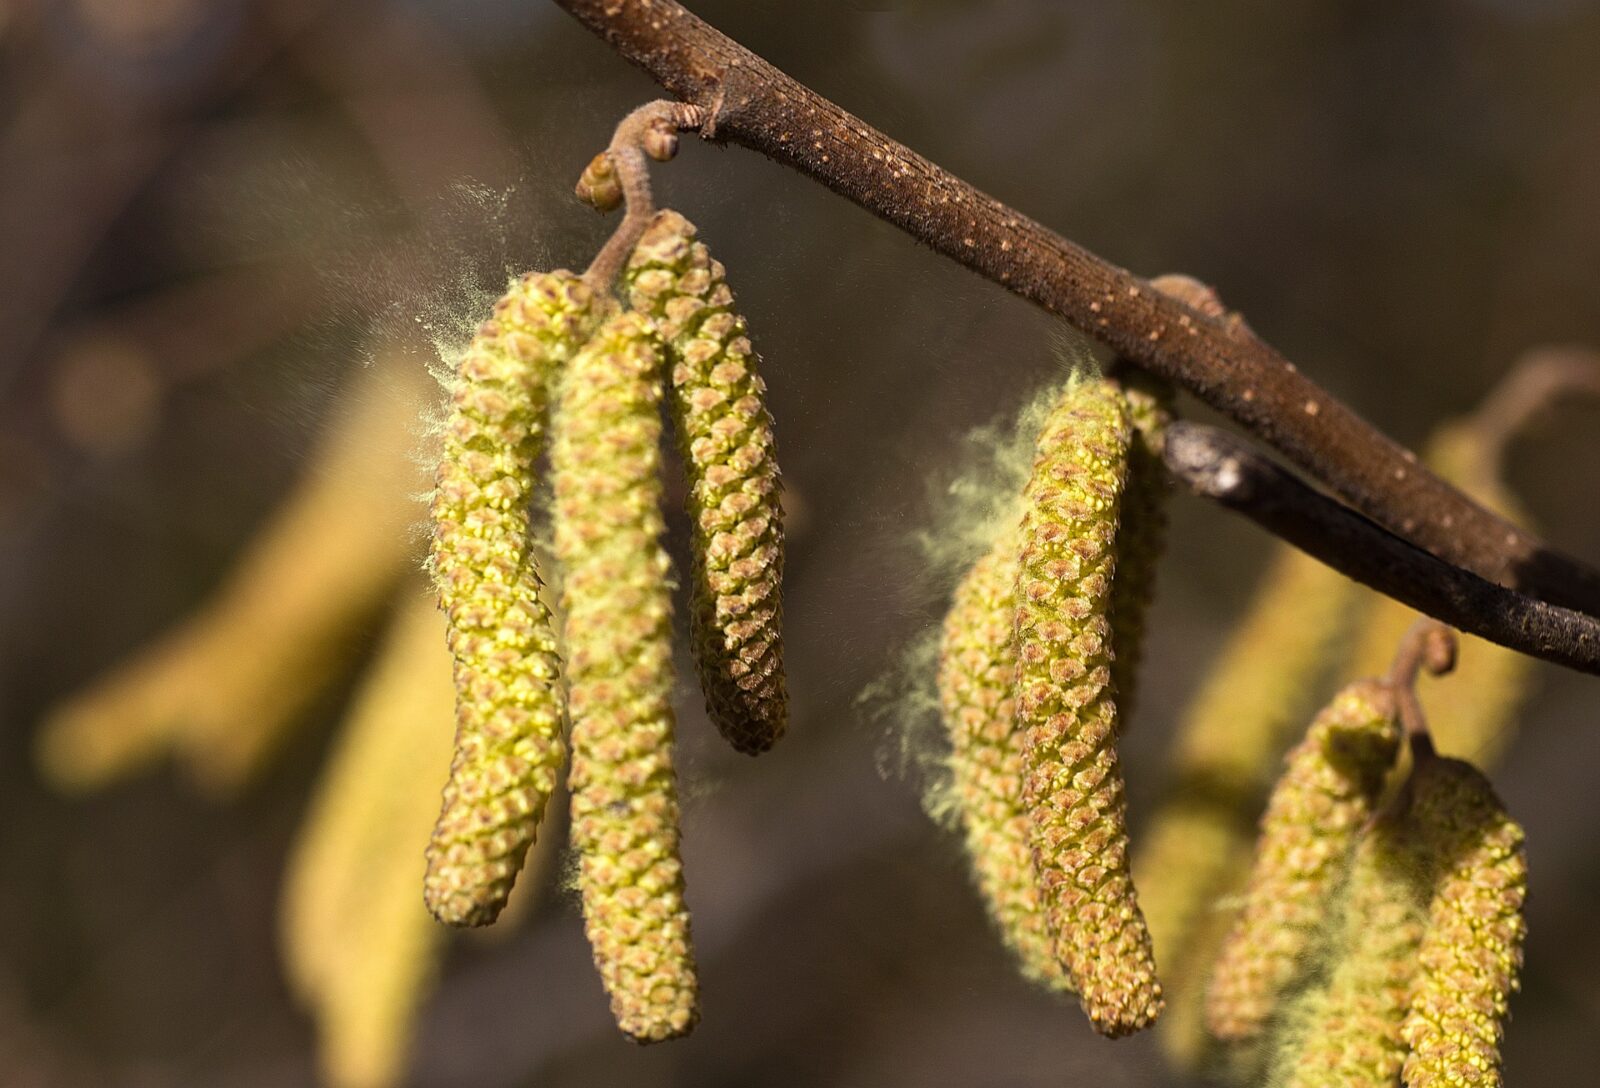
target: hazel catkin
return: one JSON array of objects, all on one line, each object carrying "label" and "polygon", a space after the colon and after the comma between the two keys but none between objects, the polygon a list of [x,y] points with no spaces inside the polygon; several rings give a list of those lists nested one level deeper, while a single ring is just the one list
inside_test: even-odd
[{"label": "hazel catkin", "polygon": [[1286,987],[1293,981],[1319,929],[1353,843],[1370,817],[1399,746],[1397,707],[1392,689],[1377,681],[1359,681],[1344,688],[1314,720],[1304,741],[1287,756],[1284,773],[1269,799],[1242,910],[1219,955],[1207,993],[1207,1023],[1213,1035],[1225,1041],[1248,1039],[1260,1033]]},{"label": "hazel catkin", "polygon": [[323,1073],[333,1088],[386,1088],[401,1081],[416,1017],[426,997],[445,934],[416,898],[417,845],[437,813],[436,803],[417,783],[443,771],[450,759],[448,726],[455,698],[442,618],[430,598],[418,593],[402,606],[340,729],[337,742],[299,832],[288,864],[280,913],[285,970],[301,1001],[315,1014]]},{"label": "hazel catkin", "polygon": [[662,531],[659,436],[662,348],[648,317],[629,311],[610,319],[567,367],[560,384],[552,455],[555,549],[563,571],[562,597],[571,720],[571,836],[579,858],[578,882],[589,941],[618,1025],[639,1043],[659,1041],[688,1033],[696,1018],[697,989],[679,850],[679,814],[672,759],[673,741],[670,563],[659,542]]},{"label": "hazel catkin", "polygon": [[534,467],[543,446],[551,378],[582,342],[609,306],[573,273],[562,271],[523,276],[495,305],[493,317],[481,326],[458,364],[431,511],[434,527],[431,568],[448,624],[457,695],[455,749],[441,809],[427,853],[425,900],[437,919],[455,925],[487,925],[502,909],[558,777],[566,753],[562,735],[564,708],[555,633],[530,551],[528,503],[534,488]]},{"label": "hazel catkin", "polygon": [[1362,837],[1355,848],[1328,935],[1326,954],[1333,958],[1325,979],[1298,995],[1283,1018],[1268,1084],[1273,1088],[1387,1088],[1394,1083],[1406,1054],[1400,1028],[1416,968],[1416,954],[1424,932],[1416,856],[1405,830],[1384,819]]},{"label": "hazel catkin", "polygon": [[180,756],[195,785],[218,799],[236,796],[262,773],[312,707],[360,653],[363,635],[379,619],[384,603],[417,556],[406,530],[415,513],[414,493],[426,484],[412,457],[418,413],[435,389],[423,370],[397,352],[383,352],[342,397],[347,403],[324,435],[304,477],[257,532],[215,593],[180,625],[52,713],[38,737],[41,769],[54,786],[74,790],[97,788],[171,751]]},{"label": "hazel catkin", "polygon": [[948,762],[951,795],[960,819],[967,858],[988,913],[1026,977],[1060,992],[1071,989],[1041,907],[1030,847],[1029,815],[1022,803],[1022,738],[1016,729],[1013,692],[1016,666],[1013,637],[1018,544],[1015,529],[1002,531],[987,554],[981,557],[958,585],[943,626],[938,665],[938,686],[941,712],[951,744]]},{"label": "hazel catkin", "polygon": [[1292,732],[1312,716],[1341,653],[1362,587],[1287,544],[1279,544],[1256,588],[1247,612],[1219,651],[1176,728],[1169,782],[1153,815],[1137,840],[1132,869],[1163,976],[1169,1005],[1160,1028],[1163,1050],[1179,1066],[1195,1071],[1216,1057],[1216,1043],[1204,1029],[1204,985],[1235,914],[1234,902],[1247,877],[1254,845],[1256,817]]},{"label": "hazel catkin", "polygon": [[1113,384],[1099,379],[1075,379],[1041,430],[1033,472],[1025,490],[1016,602],[1016,713],[1023,746],[1023,797],[1030,814],[1030,842],[1043,905],[1060,959],[1095,1030],[1116,1037],[1150,1025],[1163,1003],[1149,938],[1128,870],[1125,797],[1116,748],[1117,706],[1110,670],[1112,651],[1109,603],[1115,571],[1115,544],[1132,430],[1123,396]]},{"label": "hazel catkin", "polygon": [[754,755],[771,747],[786,729],[787,699],[781,645],[783,544],[781,493],[771,420],[764,402],[765,389],[742,317],[737,312],[721,266],[696,239],[695,227],[675,211],[662,211],[646,229],[629,261],[625,276],[632,306],[656,318],[669,352],[672,417],[689,478],[688,504],[693,538],[691,637],[708,713],[720,732],[738,751]]},{"label": "hazel catkin", "polygon": [[1500,1048],[1509,995],[1516,990],[1526,929],[1522,911],[1528,882],[1521,827],[1508,816],[1487,779],[1468,763],[1444,757],[1421,761],[1410,783],[1411,809],[1408,818],[1415,831],[1421,855],[1434,866],[1426,929],[1417,957],[1419,972],[1401,1035],[1410,1049],[1402,1071],[1407,1088],[1500,1088]]}]

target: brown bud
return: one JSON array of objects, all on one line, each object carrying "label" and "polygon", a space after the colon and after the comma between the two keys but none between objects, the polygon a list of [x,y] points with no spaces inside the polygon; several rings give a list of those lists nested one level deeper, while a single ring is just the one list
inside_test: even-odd
[{"label": "brown bud", "polygon": [[574,191],[579,200],[604,213],[614,210],[623,203],[624,196],[620,180],[608,152],[601,152],[594,157],[586,167],[575,187]]},{"label": "brown bud", "polygon": [[651,126],[646,132],[642,141],[643,149],[648,156],[658,162],[670,161],[677,153],[679,146],[679,137],[675,127],[669,122],[663,121]]}]

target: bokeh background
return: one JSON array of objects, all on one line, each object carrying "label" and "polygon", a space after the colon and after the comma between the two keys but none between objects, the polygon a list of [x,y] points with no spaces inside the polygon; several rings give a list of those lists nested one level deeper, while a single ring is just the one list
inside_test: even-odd
[{"label": "bokeh background", "polygon": [[[281,874],[349,686],[324,696],[249,791],[220,805],[165,766],[86,796],[62,796],[35,769],[35,730],[50,708],[168,629],[203,600],[294,481],[357,376],[381,353],[421,371],[514,271],[585,263],[609,225],[569,196],[579,169],[654,86],[546,0],[13,0],[0,14],[0,1079],[12,1086],[292,1086],[316,1084],[313,1028],[281,977],[276,916]],[[642,1051],[616,1033],[588,958],[574,899],[554,880],[504,941],[455,943],[422,1015],[409,1083],[421,1086],[1157,1085],[1171,1082],[1152,1040],[1099,1041],[1075,1010],[1016,979],[968,885],[957,842],[924,817],[891,704],[869,698],[939,615],[944,591],[914,546],[972,428],[1010,411],[1061,372],[1072,341],[1045,318],[812,184],[747,152],[686,142],[678,161],[655,170],[662,200],[685,211],[728,267],[763,352],[793,511],[787,593],[792,735],[757,762],[723,749],[686,685],[680,696],[689,893],[703,974],[704,1020],[691,1039]],[[1127,268],[1201,276],[1304,369],[1407,444],[1475,404],[1525,347],[1551,341],[1600,342],[1600,8],[1593,0],[1457,0],[1408,4],[1139,0],[802,5],[699,0],[694,10],[804,81],[956,172]],[[1525,1088],[1586,1083],[1600,1065],[1600,807],[1600,685],[1548,668],[1496,782],[1527,828],[1533,878],[1527,967],[1506,1053],[1509,1081]],[[1172,722],[1246,599],[1270,542],[1229,515],[1180,498],[1151,633],[1141,721],[1127,748],[1135,826],[1154,795]],[[1510,478],[1549,539],[1600,561],[1600,415],[1572,408],[1517,446]]]}]

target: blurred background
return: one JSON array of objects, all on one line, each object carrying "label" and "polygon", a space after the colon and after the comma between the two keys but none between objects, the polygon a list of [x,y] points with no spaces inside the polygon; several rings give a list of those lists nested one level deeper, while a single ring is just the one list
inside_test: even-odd
[{"label": "blurred background", "polygon": [[[359,690],[421,542],[423,476],[341,457],[329,434],[366,404],[401,405],[405,452],[424,453],[437,343],[457,343],[517,271],[585,264],[610,227],[569,192],[621,114],[657,90],[547,0],[12,0],[0,16],[0,1080],[15,1086],[291,1086],[319,1084],[316,1027],[282,965],[284,874]],[[1152,1038],[1102,1042],[1074,1008],[1018,980],[969,885],[958,841],[923,815],[915,760],[904,757],[900,662],[939,619],[948,589],[915,548],[974,428],[1013,411],[1081,349],[1044,317],[816,186],[751,154],[689,141],[656,182],[726,264],[764,357],[791,508],[787,594],[791,735],[756,762],[722,747],[686,682],[679,694],[686,862],[703,986],[703,1022],[688,1040],[640,1050],[615,1031],[554,853],[525,880],[528,901],[498,939],[453,941],[420,1008],[406,1085],[923,1086],[1180,1083]],[[697,0],[693,10],[814,88],[1000,198],[1137,273],[1198,275],[1302,368],[1407,445],[1475,406],[1527,346],[1600,341],[1600,4],[1589,0],[1463,0],[1413,4],[1136,1],[843,3],[823,13],[752,0]],[[250,752],[217,771],[215,747],[178,759],[159,738],[92,769],[83,750],[40,741],[42,722],[231,590],[242,555],[288,584],[322,553],[321,531],[346,549],[305,599],[324,605],[350,580],[338,660]],[[1532,885],[1527,965],[1507,1048],[1507,1077],[1522,1088],[1585,1083],[1600,1064],[1597,682],[1542,667],[1495,781],[1528,831]],[[1271,542],[1231,516],[1180,497],[1151,629],[1140,717],[1126,747],[1135,834],[1157,795],[1175,721],[1249,597]],[[1513,449],[1508,481],[1547,538],[1600,562],[1600,413],[1558,410]],[[375,502],[385,544],[323,528],[263,560],[260,539],[309,480],[333,478],[336,512]],[[246,621],[213,622],[248,671],[270,653],[274,601],[295,595],[258,579]],[[190,695],[227,688],[221,665],[169,682]],[[257,694],[282,695],[282,674],[256,670]],[[406,783],[435,806],[439,775]]]}]

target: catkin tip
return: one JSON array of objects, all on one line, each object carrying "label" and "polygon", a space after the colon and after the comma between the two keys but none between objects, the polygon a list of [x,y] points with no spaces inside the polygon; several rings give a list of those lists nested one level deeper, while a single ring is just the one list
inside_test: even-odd
[{"label": "catkin tip", "polygon": [[1125,399],[1113,382],[1075,378],[1040,432],[1035,463],[1025,494],[1015,598],[1016,714],[1023,747],[1022,796],[1030,814],[1030,844],[1044,910],[1062,963],[1095,1030],[1112,1037],[1148,1026],[1163,1007],[1150,939],[1129,873],[1124,790],[1116,747],[1118,711],[1111,671],[1113,652],[1109,610],[1116,565],[1116,541],[1132,431]]},{"label": "catkin tip", "polygon": [[571,833],[579,859],[578,880],[586,932],[618,1026],[638,1042],[654,1042],[684,1034],[695,1022],[698,989],[679,849],[679,815],[673,761],[674,734],[669,561],[661,546],[659,420],[661,341],[650,318],[630,311],[611,318],[571,362],[562,378],[552,450],[555,549],[563,569],[562,597],[571,717]]}]

